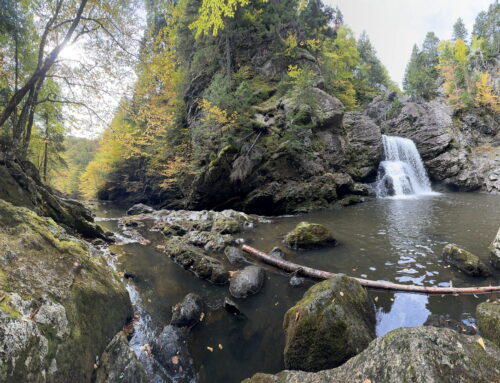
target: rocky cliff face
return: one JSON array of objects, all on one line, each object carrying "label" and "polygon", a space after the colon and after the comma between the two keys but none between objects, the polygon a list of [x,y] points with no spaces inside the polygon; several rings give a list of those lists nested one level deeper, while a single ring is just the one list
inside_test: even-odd
[{"label": "rocky cliff face", "polygon": [[[359,200],[369,192],[365,183],[375,180],[377,166],[381,156],[381,136],[380,129],[370,117],[358,112],[344,112],[342,102],[318,88],[313,88],[313,96],[320,107],[320,111],[312,124],[311,116],[304,115],[304,127],[298,135],[298,139],[282,140],[276,145],[272,145],[273,138],[265,136],[267,129],[272,129],[280,136],[286,135],[288,127],[284,121],[292,119],[291,115],[297,115],[300,107],[285,98],[275,100],[270,106],[257,108],[256,119],[268,125],[262,136],[265,146],[253,151],[251,158],[244,158],[245,152],[228,147],[221,151],[215,160],[192,182],[190,195],[186,199],[188,207],[192,209],[206,208],[217,209],[229,207],[262,214],[296,213],[329,206],[339,203],[348,204]],[[246,160],[245,177],[238,177],[239,167]]]}]

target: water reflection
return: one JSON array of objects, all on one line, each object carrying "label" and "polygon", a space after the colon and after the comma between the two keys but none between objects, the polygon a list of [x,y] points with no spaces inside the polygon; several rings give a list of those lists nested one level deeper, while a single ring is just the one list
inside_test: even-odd
[{"label": "water reflection", "polygon": [[400,327],[408,327],[422,325],[431,313],[427,308],[428,301],[429,299],[427,295],[402,293],[396,293],[392,299],[395,301],[388,300],[392,303],[389,312],[384,312],[384,307],[388,306],[382,302],[380,307],[377,310],[377,325],[376,332],[377,336],[382,336],[388,332]]}]

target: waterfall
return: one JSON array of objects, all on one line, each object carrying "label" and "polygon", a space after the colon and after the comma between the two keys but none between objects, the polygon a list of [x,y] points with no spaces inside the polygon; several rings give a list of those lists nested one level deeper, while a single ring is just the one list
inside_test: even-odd
[{"label": "waterfall", "polygon": [[393,136],[387,136],[383,135],[382,138],[384,154],[384,159],[380,164],[377,178],[376,191],[377,197],[398,196],[426,194],[432,194],[430,182],[418,151],[414,143],[411,139]]}]

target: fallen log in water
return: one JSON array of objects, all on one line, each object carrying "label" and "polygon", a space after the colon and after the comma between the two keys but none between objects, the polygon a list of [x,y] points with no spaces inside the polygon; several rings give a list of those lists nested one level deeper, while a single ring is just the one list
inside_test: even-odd
[{"label": "fallen log in water", "polygon": [[[475,294],[500,292],[500,286],[468,287],[457,288],[453,287],[431,287],[412,285],[406,285],[389,282],[380,281],[376,281],[354,277],[350,277],[358,282],[365,287],[370,288],[397,291],[411,292],[429,294]],[[257,259],[288,272],[293,272],[297,271],[304,276],[319,279],[329,279],[335,277],[337,274],[330,272],[299,265],[270,255],[247,245],[243,245],[242,250]]]}]

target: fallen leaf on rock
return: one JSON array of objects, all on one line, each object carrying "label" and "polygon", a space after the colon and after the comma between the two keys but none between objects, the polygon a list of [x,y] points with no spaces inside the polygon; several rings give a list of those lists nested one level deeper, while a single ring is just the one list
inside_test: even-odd
[{"label": "fallen leaf on rock", "polygon": [[177,365],[179,362],[180,361],[178,356],[175,355],[171,357],[171,362],[175,365]]},{"label": "fallen leaf on rock", "polygon": [[341,291],[339,292],[340,296],[344,296],[344,293]]},{"label": "fallen leaf on rock", "polygon": [[98,368],[98,365],[94,363],[93,368],[96,369]]},{"label": "fallen leaf on rock", "polygon": [[207,345],[207,350],[211,352],[215,351],[214,350],[212,347],[208,346]]},{"label": "fallen leaf on rock", "polygon": [[377,295],[374,299],[375,302],[378,302],[379,297]]},{"label": "fallen leaf on rock", "polygon": [[223,348],[222,344],[218,344],[218,348],[221,350],[223,350]]},{"label": "fallen leaf on rock", "polygon": [[365,383],[372,383],[370,379],[366,379],[362,382]]},{"label": "fallen leaf on rock", "polygon": [[298,320],[300,317],[300,313],[298,310],[295,315],[295,321],[299,321]]},{"label": "fallen leaf on rock", "polygon": [[203,322],[204,316],[205,318],[205,313],[203,312],[202,312],[199,319],[201,323],[202,320]]},{"label": "fallen leaf on rock", "polygon": [[229,271],[229,276],[231,279],[234,275],[238,273],[238,271]]},{"label": "fallen leaf on rock", "polygon": [[481,337],[479,337],[477,341],[477,342],[486,352],[486,349],[483,338]]}]

